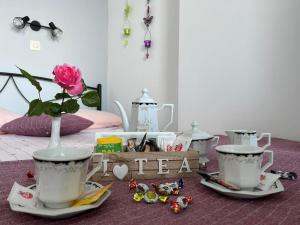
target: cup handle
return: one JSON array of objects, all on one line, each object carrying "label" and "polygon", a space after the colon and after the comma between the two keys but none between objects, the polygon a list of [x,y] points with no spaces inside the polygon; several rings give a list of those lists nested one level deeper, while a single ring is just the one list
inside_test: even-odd
[{"label": "cup handle", "polygon": [[261,168],[261,173],[262,173],[271,166],[273,165],[273,151],[268,150],[264,150],[264,153],[262,154],[269,154],[269,159],[267,163]]},{"label": "cup handle", "polygon": [[267,137],[268,139],[268,141],[266,145],[262,146],[263,149],[265,149],[271,145],[271,133],[261,133],[261,134],[257,139],[257,141],[261,140],[263,137]]},{"label": "cup handle", "polygon": [[101,156],[99,161],[96,167],[91,170],[87,175],[86,182],[89,181],[89,180],[94,174],[100,170],[102,166],[103,154],[104,153],[93,153],[91,157],[91,159],[95,156]]},{"label": "cup handle", "polygon": [[215,136],[212,140],[212,144],[211,147],[214,147],[218,145],[219,143],[219,136]]}]

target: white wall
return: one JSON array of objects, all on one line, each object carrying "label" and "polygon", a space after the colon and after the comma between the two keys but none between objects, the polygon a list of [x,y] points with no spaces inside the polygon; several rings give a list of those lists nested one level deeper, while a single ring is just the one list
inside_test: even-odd
[{"label": "white wall", "polygon": [[246,0],[242,1],[238,0],[181,0],[180,5],[179,58],[179,129],[187,129],[192,120],[198,120],[202,129],[215,133],[221,133],[227,129],[241,128],[272,132],[273,136],[300,140],[300,94],[299,90],[300,82],[300,13],[300,1],[296,0]]},{"label": "white wall", "polygon": [[[65,63],[70,63],[80,68],[87,84],[93,86],[99,83],[103,83],[103,108],[107,108],[107,51],[107,0],[62,0],[58,2],[50,0],[29,0],[25,1],[19,0],[0,0],[0,25],[1,29],[0,42],[0,71],[9,72],[16,72],[15,64],[38,76],[52,77],[51,73],[55,65]],[[43,25],[47,25],[52,21],[64,31],[62,38],[58,41],[52,40],[50,33],[46,30],[41,30],[37,32],[31,30],[29,26],[22,30],[17,31],[13,28],[12,23],[13,18],[17,16],[27,16],[32,20],[37,20]],[[29,46],[30,40],[36,40],[41,42],[41,51],[30,51]],[[1,107],[10,103],[5,96],[11,97],[13,94],[6,92],[8,89],[1,94],[0,103]],[[16,107],[16,111],[23,112],[27,110],[23,107]],[[3,83],[1,79],[0,86],[2,87]],[[15,106],[20,106],[16,103]],[[18,99],[17,102],[22,100]]]},{"label": "white wall", "polygon": [[[123,11],[126,0],[109,0],[108,7],[109,11],[108,40],[108,82],[109,110],[118,112],[117,107],[113,104],[113,100],[118,100],[123,104],[130,115],[131,103],[135,98],[140,97],[142,87],[148,87],[151,96],[155,98],[160,103],[174,103],[177,110],[178,70],[178,22],[179,16],[178,14],[179,0],[166,0],[162,1],[156,0],[151,0],[151,12],[154,17],[151,33],[152,31],[153,46],[150,50],[150,58],[146,61],[144,58],[145,52],[143,48],[144,35],[145,33],[143,21],[146,11],[145,1],[135,0],[131,0],[133,8],[131,20],[133,31],[127,49],[123,45],[122,37]],[[167,123],[168,113],[166,112],[160,118],[161,126]],[[174,123],[171,129],[176,131],[177,127],[177,114],[176,112]]]}]

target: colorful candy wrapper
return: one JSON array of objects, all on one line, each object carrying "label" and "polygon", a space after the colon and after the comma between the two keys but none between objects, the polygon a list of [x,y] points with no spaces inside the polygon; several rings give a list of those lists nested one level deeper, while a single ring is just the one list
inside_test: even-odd
[{"label": "colorful candy wrapper", "polygon": [[[153,184],[151,185],[155,188],[155,192],[153,191],[149,191],[149,186],[143,183],[137,183],[135,179],[131,179],[129,183],[129,190],[136,190],[136,192],[133,197],[134,202],[141,202],[143,199],[146,203],[150,203],[150,204],[158,202],[164,203],[168,202],[169,199],[169,195],[179,195],[180,191],[184,186],[183,179],[181,179],[175,182],[158,184],[160,185]],[[178,213],[182,210],[188,207],[188,206],[192,201],[192,197],[190,196],[184,197],[186,196],[177,196],[176,201],[174,200],[170,201],[170,207],[174,213]]]},{"label": "colorful candy wrapper", "polygon": [[145,192],[144,199],[147,203],[156,203],[158,201],[159,197],[157,193],[152,191],[148,191],[146,194]]},{"label": "colorful candy wrapper", "polygon": [[181,178],[180,180],[172,183],[165,183],[157,185],[156,184],[152,184],[152,185],[155,189],[155,190],[158,194],[166,196],[171,195],[179,195],[180,191],[180,189],[184,187],[183,181]]},{"label": "colorful candy wrapper", "polygon": [[171,209],[174,213],[178,213],[182,210],[187,208],[190,203],[191,205],[192,201],[192,197],[190,196],[184,197],[186,196],[181,196],[177,197],[176,201],[172,200],[171,203],[170,207]]},{"label": "colorful candy wrapper", "polygon": [[183,179],[181,178],[178,182],[178,186],[181,190],[184,186]]},{"label": "colorful candy wrapper", "polygon": [[144,194],[149,191],[149,189],[148,185],[147,185],[143,183],[139,183],[136,188],[136,191],[139,192],[140,192]]},{"label": "colorful candy wrapper", "polygon": [[180,206],[180,207],[184,209],[187,208],[188,204],[187,198],[183,196],[178,196],[180,197],[177,197],[176,201]]},{"label": "colorful candy wrapper", "polygon": [[181,210],[181,209],[180,205],[176,202],[172,202],[170,207],[175,214],[176,212],[176,214],[180,212]]},{"label": "colorful candy wrapper", "polygon": [[131,190],[135,190],[137,188],[137,184],[136,180],[132,178],[129,183],[129,188],[130,192]]},{"label": "colorful candy wrapper", "polygon": [[140,192],[136,192],[134,195],[133,200],[136,202],[140,202],[144,199],[144,195],[141,193]]},{"label": "colorful candy wrapper", "polygon": [[168,196],[159,196],[159,201],[163,203],[166,203],[168,200]]}]

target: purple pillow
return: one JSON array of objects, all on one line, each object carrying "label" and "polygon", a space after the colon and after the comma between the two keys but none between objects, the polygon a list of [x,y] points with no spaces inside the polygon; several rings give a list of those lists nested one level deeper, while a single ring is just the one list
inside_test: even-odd
[{"label": "purple pillow", "polygon": [[[39,116],[34,116],[30,117],[24,116],[25,117],[18,118],[3,125],[0,129],[0,131],[7,133],[28,136],[49,137],[51,134],[52,121],[50,116],[46,115]],[[93,124],[93,122],[84,118],[75,115],[69,114],[63,114],[61,121],[61,131],[60,129],[61,136],[72,134],[79,132],[82,130],[87,128]]]}]

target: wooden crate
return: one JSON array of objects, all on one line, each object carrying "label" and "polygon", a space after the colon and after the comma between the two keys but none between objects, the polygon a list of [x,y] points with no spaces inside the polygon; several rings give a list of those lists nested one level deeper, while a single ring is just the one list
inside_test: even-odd
[{"label": "wooden crate", "polygon": [[[198,171],[199,167],[199,153],[195,151],[189,151],[185,152],[132,152],[112,153],[104,154],[104,160],[108,160],[107,164],[104,162],[103,165],[106,164],[107,168],[105,175],[103,171],[104,167],[91,178],[95,181],[117,180],[113,173],[113,168],[117,165],[121,166],[122,164],[126,164],[128,167],[128,173],[124,180],[129,180],[132,178],[138,179],[171,178],[176,178],[198,176],[196,172]],[[143,162],[143,174],[139,174],[139,162],[135,159],[147,159],[147,162]],[[162,161],[162,164],[166,164],[166,168],[161,168],[161,172],[165,174],[159,174],[159,161]],[[100,160],[95,156],[92,164],[94,168]],[[188,164],[190,171],[186,168]],[[183,165],[183,167],[180,173],[180,169]]]}]

